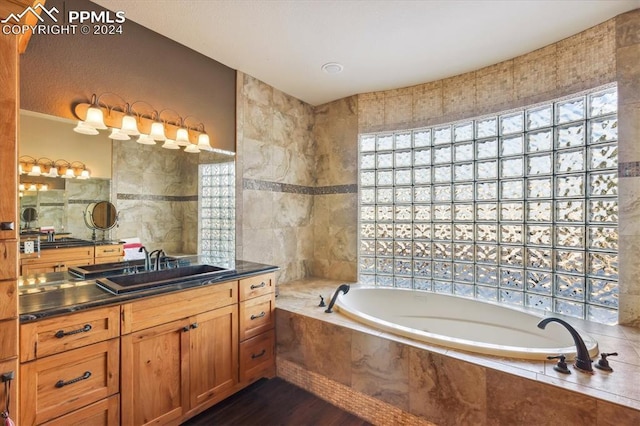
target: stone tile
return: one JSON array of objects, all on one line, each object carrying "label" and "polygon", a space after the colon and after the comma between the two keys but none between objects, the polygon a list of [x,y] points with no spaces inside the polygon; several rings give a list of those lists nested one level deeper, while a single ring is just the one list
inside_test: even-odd
[{"label": "stone tile", "polygon": [[486,370],[487,396],[487,424],[494,425],[532,425],[585,424],[589,425],[596,424],[595,400],[589,397],[529,380],[523,380],[495,370]]},{"label": "stone tile", "polygon": [[362,133],[377,131],[383,126],[385,110],[384,98],[384,94],[380,92],[363,94],[358,96],[358,120],[359,132]]},{"label": "stone tile", "polygon": [[304,318],[304,327],[302,340],[305,362],[309,370],[321,375],[329,377],[333,380],[346,385],[352,385],[352,370],[351,355],[352,335],[351,331],[342,327],[319,320],[308,318]]},{"label": "stone tile", "polygon": [[513,102],[515,98],[514,83],[514,60],[508,60],[492,66],[486,67],[476,72],[476,106],[480,111],[484,111],[490,108],[495,108],[503,105],[506,106]]},{"label": "stone tile", "polygon": [[377,337],[360,333],[353,333],[351,357],[352,371],[352,387],[359,392],[369,395],[407,411],[409,407],[409,348],[405,345],[400,344]]},{"label": "stone tile", "polygon": [[616,43],[617,47],[624,47],[636,44],[640,44],[640,9],[636,9],[634,10],[615,17],[616,27]]},{"label": "stone tile", "polygon": [[555,92],[557,88],[557,46],[554,44],[514,59],[514,87],[516,99],[529,99],[534,97],[538,97],[542,94]]},{"label": "stone tile", "polygon": [[619,90],[619,104],[624,105],[640,103],[640,71],[637,65],[640,60],[640,44],[635,44],[629,46],[618,48],[616,54],[617,73],[616,78]]},{"label": "stone tile", "polygon": [[411,121],[413,117],[412,110],[413,105],[411,92],[410,94],[392,95],[385,94],[384,107],[384,123],[386,128],[403,128],[408,127],[408,125]]},{"label": "stone tile", "polygon": [[303,333],[303,324],[298,320],[298,316],[290,312],[280,309],[276,309],[276,348],[277,356],[292,362],[306,368],[308,367],[305,362],[302,343]]},{"label": "stone tile", "polygon": [[460,361],[418,349],[410,348],[410,372],[409,376],[410,392],[410,406],[409,411],[413,414],[423,417],[439,425],[459,425],[466,424],[481,425],[485,424],[486,398],[485,369],[466,362]]},{"label": "stone tile", "polygon": [[434,118],[440,118],[443,114],[443,98],[442,81],[429,83],[413,86],[413,114],[412,121],[415,126],[427,126],[432,122]]},{"label": "stone tile", "polygon": [[454,120],[461,117],[462,113],[471,113],[476,106],[476,85],[474,72],[461,75],[442,80],[443,88],[443,115],[446,117],[450,116]]},{"label": "stone tile", "polygon": [[632,425],[640,424],[640,411],[630,409],[626,407],[604,401],[598,400],[596,404],[597,408],[597,426],[609,426]]}]

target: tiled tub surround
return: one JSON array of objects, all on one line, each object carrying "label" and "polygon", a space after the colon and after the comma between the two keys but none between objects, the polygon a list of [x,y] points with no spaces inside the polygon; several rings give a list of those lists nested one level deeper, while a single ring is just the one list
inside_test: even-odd
[{"label": "tiled tub surround", "polygon": [[633,425],[640,421],[640,329],[623,326],[608,326],[569,318],[569,322],[596,338],[603,352],[618,352],[619,356],[610,358],[613,373],[596,370],[593,376],[577,372],[571,366],[572,374],[564,375],[553,371],[554,361],[528,361],[479,355],[421,343],[370,328],[338,313],[327,314],[318,305],[320,294],[327,300],[341,281],[307,279],[280,285],[276,314],[277,355],[278,375],[375,424],[384,424],[491,425],[501,424],[542,425],[548,424]]},{"label": "tiled tub surround", "polygon": [[[614,82],[618,84],[619,152],[621,170],[631,168],[628,164],[640,161],[640,66],[640,8],[614,18],[556,43],[515,58],[458,76],[405,88],[356,95],[314,108],[307,105],[299,105],[278,90],[238,72],[237,135],[239,177],[312,186],[348,185],[357,183],[357,134],[427,127],[540,103]],[[280,196],[267,191],[245,190],[263,211],[260,223],[238,210],[238,254],[248,258],[269,257],[269,262],[283,266],[279,282],[310,276],[356,281],[357,263],[357,194],[303,196],[303,202],[293,195]],[[640,177],[628,177],[621,172],[619,182],[619,239],[621,249],[619,255],[619,310],[621,323],[640,325],[640,282],[636,254],[640,247],[640,211],[639,194]],[[289,209],[310,209],[312,218],[287,227],[279,225],[278,208],[284,205]],[[301,250],[285,263],[275,260],[285,241],[300,241]],[[298,168],[310,166],[316,176],[295,172]],[[257,235],[269,242],[263,245],[248,244]],[[306,120],[291,120],[291,116],[302,112]],[[282,155],[291,151],[305,153],[296,157]],[[283,117],[289,127],[282,133]]]}]

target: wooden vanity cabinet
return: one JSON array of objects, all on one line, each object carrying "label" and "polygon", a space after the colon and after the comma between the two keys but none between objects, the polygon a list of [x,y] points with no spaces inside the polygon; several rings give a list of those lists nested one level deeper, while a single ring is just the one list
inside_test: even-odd
[{"label": "wooden vanity cabinet", "polygon": [[118,424],[113,419],[119,419],[120,355],[120,335],[119,306],[86,311],[27,323],[20,326],[20,397],[20,424],[25,426],[46,424],[55,425],[81,424],[106,425]]},{"label": "wooden vanity cabinet", "polygon": [[37,273],[63,272],[72,266],[81,266],[122,261],[124,256],[124,248],[122,244],[109,244],[107,245],[94,245],[79,247],[53,248],[40,250],[39,258],[36,253],[30,254],[21,254],[20,258],[21,270],[21,275],[25,275]]},{"label": "wooden vanity cabinet", "polygon": [[242,384],[248,384],[262,377],[271,377],[275,376],[275,281],[275,274],[271,273],[239,280],[239,297],[240,323],[239,328],[240,354],[239,379]]},{"label": "wooden vanity cabinet", "polygon": [[238,381],[238,281],[225,283],[148,298],[123,305],[121,348],[122,352],[121,369],[122,374],[121,391],[122,424],[131,425],[156,424],[178,424],[185,419],[207,408],[235,392]]},{"label": "wooden vanity cabinet", "polygon": [[76,247],[49,249],[41,250],[38,258],[37,254],[21,255],[21,275],[26,275],[35,273],[66,272],[70,266],[81,266],[92,265],[94,262],[94,246],[86,246],[84,247]]},{"label": "wooden vanity cabinet", "polygon": [[99,245],[95,246],[95,250],[94,263],[97,264],[109,263],[122,261],[124,257],[124,248],[123,244],[110,244],[108,245]]}]

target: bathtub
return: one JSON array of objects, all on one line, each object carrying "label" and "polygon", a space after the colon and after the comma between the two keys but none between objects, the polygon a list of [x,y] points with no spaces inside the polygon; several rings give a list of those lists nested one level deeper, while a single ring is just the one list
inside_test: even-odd
[{"label": "bathtub", "polygon": [[[420,341],[482,354],[523,359],[542,360],[551,355],[564,354],[569,361],[574,358],[576,351],[574,341],[567,329],[555,322],[549,323],[544,330],[536,327],[542,316],[492,303],[448,295],[403,289],[353,286],[348,293],[339,295],[336,302],[338,312],[358,321],[379,329]],[[592,358],[599,354],[597,341],[578,329]]]}]

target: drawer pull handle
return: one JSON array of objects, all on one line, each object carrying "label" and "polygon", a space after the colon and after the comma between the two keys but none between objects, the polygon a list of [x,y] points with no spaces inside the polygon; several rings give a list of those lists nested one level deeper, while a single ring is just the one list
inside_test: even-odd
[{"label": "drawer pull handle", "polygon": [[55,333],[55,337],[58,338],[62,338],[69,335],[72,335],[84,332],[89,332],[92,328],[91,324],[86,324],[83,328],[70,331],[66,332],[62,330],[60,330]]},{"label": "drawer pull handle", "polygon": [[82,376],[75,378],[65,382],[64,380],[59,380],[55,385],[56,388],[61,388],[67,385],[68,385],[79,382],[80,381],[85,380],[91,377],[91,373],[90,371],[86,371]]},{"label": "drawer pull handle", "polygon": [[255,359],[261,357],[266,354],[266,349],[263,349],[260,353],[256,354],[252,354],[251,357],[253,359]]},{"label": "drawer pull handle", "polygon": [[251,315],[250,318],[252,320],[258,319],[264,317],[266,314],[266,312],[262,311],[260,314],[256,315]]},{"label": "drawer pull handle", "polygon": [[252,290],[265,287],[266,285],[266,283],[264,282],[259,283],[261,284],[255,285],[251,285],[250,288]]}]

